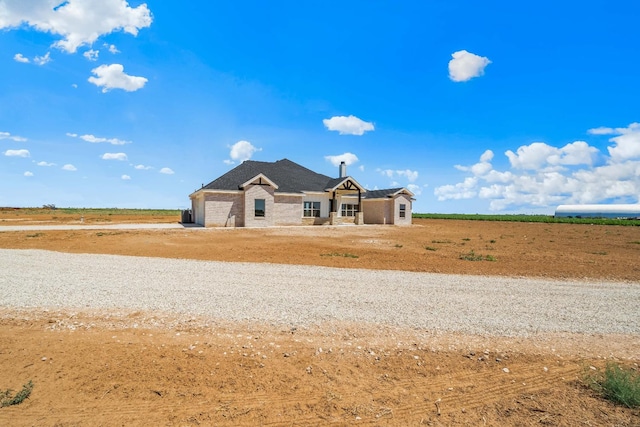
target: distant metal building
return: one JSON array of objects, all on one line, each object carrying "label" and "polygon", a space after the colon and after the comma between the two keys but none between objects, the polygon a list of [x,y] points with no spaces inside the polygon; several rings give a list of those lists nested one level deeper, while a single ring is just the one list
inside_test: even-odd
[{"label": "distant metal building", "polygon": [[640,219],[640,204],[586,204],[582,205],[562,205],[558,206],[555,212],[555,217],[593,218],[610,218],[633,219]]}]

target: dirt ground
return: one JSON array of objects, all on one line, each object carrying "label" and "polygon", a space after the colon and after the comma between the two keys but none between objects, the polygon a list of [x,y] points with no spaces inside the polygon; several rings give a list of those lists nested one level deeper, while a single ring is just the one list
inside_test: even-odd
[{"label": "dirt ground", "polygon": [[[35,385],[31,397],[21,404],[0,409],[0,425],[74,426],[79,425],[425,425],[441,426],[483,425],[640,426],[640,411],[612,405],[587,387],[585,377],[603,369],[612,360],[637,369],[640,362],[640,335],[625,336],[560,334],[520,338],[460,335],[413,329],[395,329],[383,325],[331,323],[304,330],[253,324],[231,324],[215,319],[179,318],[169,313],[64,311],[41,308],[18,310],[0,307],[0,389],[18,390],[31,379]],[[0,248],[38,248],[70,252],[104,253],[234,261],[272,262],[449,273],[631,281],[640,285],[640,227],[431,220],[416,220],[413,227],[348,226],[257,230],[97,230],[0,232]],[[53,218],[55,211],[30,217],[0,214],[0,225],[73,223],[80,218]],[[175,222],[177,218],[114,217],[108,219],[84,217],[84,223]]]}]

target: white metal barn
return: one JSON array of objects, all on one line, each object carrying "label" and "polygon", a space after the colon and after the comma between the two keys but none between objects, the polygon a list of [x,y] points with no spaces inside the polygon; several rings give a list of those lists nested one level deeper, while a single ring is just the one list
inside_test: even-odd
[{"label": "white metal barn", "polygon": [[629,219],[633,218],[640,219],[640,204],[585,204],[583,205],[562,205],[558,206],[555,212],[555,217],[593,218],[616,218]]}]

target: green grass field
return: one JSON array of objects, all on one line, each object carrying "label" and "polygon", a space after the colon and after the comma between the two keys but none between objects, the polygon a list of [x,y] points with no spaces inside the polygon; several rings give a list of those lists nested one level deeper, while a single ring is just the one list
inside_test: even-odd
[{"label": "green grass field", "polygon": [[640,220],[613,219],[605,218],[555,218],[554,216],[542,215],[495,215],[473,214],[446,214],[424,213],[415,213],[412,218],[441,219],[466,220],[494,221],[529,222],[552,223],[591,224],[608,225],[640,226]]}]

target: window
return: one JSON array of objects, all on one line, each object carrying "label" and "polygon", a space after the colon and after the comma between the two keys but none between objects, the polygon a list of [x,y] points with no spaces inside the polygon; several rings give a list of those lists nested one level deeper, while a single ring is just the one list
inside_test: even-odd
[{"label": "window", "polygon": [[304,202],[304,206],[303,215],[305,217],[320,217],[320,202]]},{"label": "window", "polygon": [[356,204],[342,204],[341,209],[341,216],[346,217],[354,217],[355,215],[358,211],[358,205]]},{"label": "window", "polygon": [[255,217],[265,217],[265,199],[255,199]]},{"label": "window", "polygon": [[399,217],[401,218],[405,218],[406,216],[406,204],[400,204],[399,207]]}]

